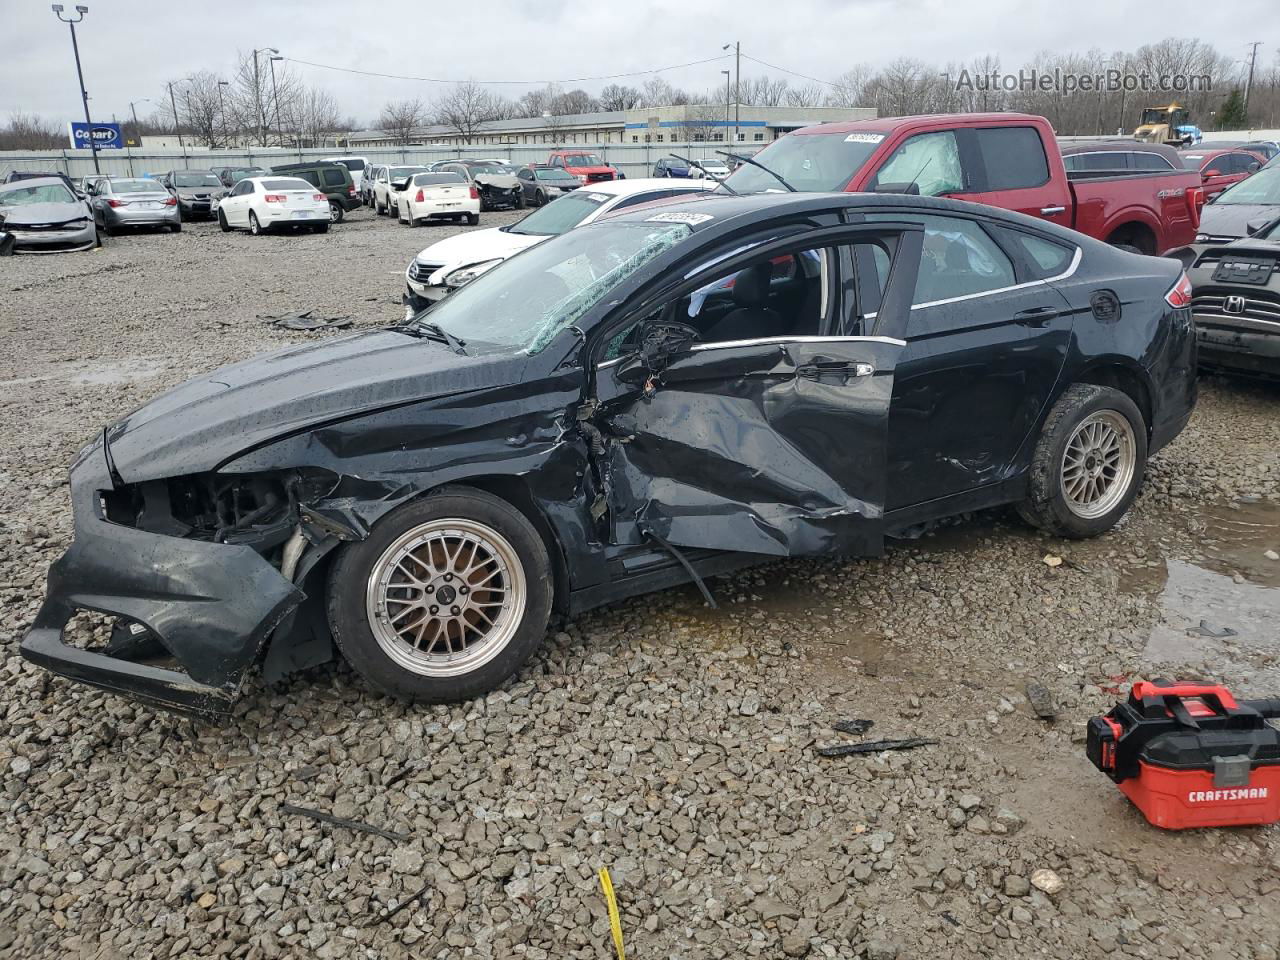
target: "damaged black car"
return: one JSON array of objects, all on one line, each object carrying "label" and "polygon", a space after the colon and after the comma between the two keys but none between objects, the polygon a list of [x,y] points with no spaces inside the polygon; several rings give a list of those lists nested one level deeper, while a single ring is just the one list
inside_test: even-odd
[{"label": "damaged black car", "polygon": [[[1113,527],[1137,495],[1148,456],[1179,434],[1194,407],[1196,354],[1186,280],[1175,261],[1134,255],[1023,215],[942,199],[885,195],[768,194],[749,197],[708,195],[635,208],[528,249],[404,324],[268,354],[187,382],[110,426],[79,455],[71,470],[75,541],[49,571],[48,596],[21,647],[25,657],[64,676],[178,709],[226,712],[256,661],[268,680],[340,653],[375,688],[406,700],[447,701],[480,695],[510,678],[539,646],[553,610],[573,614],[612,600],[692,581],[709,594],[705,578],[768,558],[817,554],[879,555],[887,538],[948,515],[1012,502],[1031,523],[1060,536],[1088,537]],[[81,610],[114,618],[116,633],[105,647],[75,644],[66,625]]]}]

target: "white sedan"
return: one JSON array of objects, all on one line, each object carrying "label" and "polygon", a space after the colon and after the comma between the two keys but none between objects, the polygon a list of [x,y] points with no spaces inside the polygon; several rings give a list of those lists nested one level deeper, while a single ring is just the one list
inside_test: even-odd
[{"label": "white sedan", "polygon": [[399,223],[417,226],[433,217],[460,220],[465,218],[467,223],[473,225],[478,224],[481,205],[480,195],[477,188],[457,173],[436,173],[427,172],[414,175],[409,184],[395,195]]},{"label": "white sedan", "polygon": [[511,226],[464,232],[439,241],[420,252],[405,271],[407,288],[403,298],[407,316],[411,316],[519,252],[580,225],[589,223],[613,211],[652,201],[710,190],[718,185],[712,180],[646,178],[600,182],[572,191],[547,204]]},{"label": "white sedan", "polygon": [[719,180],[724,180],[732,173],[723,162],[718,160],[705,159],[697,161],[701,166],[692,166],[690,170],[690,177],[702,179],[709,177]]},{"label": "white sedan", "polygon": [[250,178],[238,181],[229,194],[222,199],[217,210],[219,224],[224,233],[236,228],[247,228],[254,236],[272,228],[288,227],[308,228],[315,233],[328,232],[330,221],[329,203],[325,194],[317,192],[313,185],[299,178],[274,176]]}]

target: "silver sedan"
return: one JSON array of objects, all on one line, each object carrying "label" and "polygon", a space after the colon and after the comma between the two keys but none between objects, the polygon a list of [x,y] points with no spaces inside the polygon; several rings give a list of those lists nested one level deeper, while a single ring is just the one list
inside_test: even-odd
[{"label": "silver sedan", "polygon": [[72,191],[61,178],[41,177],[0,185],[0,230],[14,237],[14,249],[33,252],[55,252],[86,249],[101,245],[100,237],[88,203]]},{"label": "silver sedan", "polygon": [[157,180],[142,178],[109,178],[90,184],[90,197],[95,220],[106,233],[110,234],[127,227],[165,227],[174,232],[181,231],[181,217],[177,198]]}]

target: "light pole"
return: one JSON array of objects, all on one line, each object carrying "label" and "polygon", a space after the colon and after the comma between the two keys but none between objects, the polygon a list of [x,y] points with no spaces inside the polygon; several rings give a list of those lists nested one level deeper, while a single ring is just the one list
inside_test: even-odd
[{"label": "light pole", "polygon": [[274,68],[274,62],[285,59],[277,53],[269,58],[269,64],[272,80],[273,92],[273,96],[275,103],[275,115],[277,130],[280,137],[280,147],[284,146],[283,141],[284,137],[280,117],[278,90]]},{"label": "light pole", "polygon": [[734,114],[734,134],[733,141],[736,145],[739,135],[740,113],[740,41],[730,44],[725,44],[721,50],[727,50],[732,46],[735,50]]},{"label": "light pole", "polygon": [[221,80],[217,81],[221,117],[222,117],[224,148],[229,147],[229,131],[225,109],[225,105],[223,93],[223,88],[229,85],[229,81]]},{"label": "light pole", "polygon": [[187,157],[185,145],[178,116],[176,109],[176,102],[174,97],[173,88],[174,82],[179,83],[188,82],[194,78],[188,77],[173,81],[168,81],[167,85],[171,103],[171,108],[176,131],[183,154],[184,162],[185,167]]},{"label": "light pole", "polygon": [[269,47],[253,49],[254,87],[255,111],[255,121],[258,127],[259,140],[265,141],[264,129],[266,124],[265,113],[262,103],[259,58],[261,52],[269,51],[273,54],[279,55],[278,49]]},{"label": "light pole", "polygon": [[77,5],[75,9],[80,16],[74,19],[62,17],[64,6],[60,4],[53,4],[51,8],[61,22],[69,24],[79,84],[84,110],[86,126],[90,128],[88,132],[90,145],[95,173],[100,173],[98,151],[95,140],[92,135],[92,122],[90,116],[87,91],[85,87],[81,64],[79,56],[75,25],[83,20],[88,7],[83,5]]},{"label": "light pole", "polygon": [[[130,101],[129,104],[134,126],[134,132],[140,143],[141,136],[139,130],[139,122],[136,113],[136,102],[153,102],[148,98],[141,98],[137,101]],[[134,176],[134,171],[132,163],[132,147],[126,139],[126,147],[128,155],[130,171],[130,176]]]}]

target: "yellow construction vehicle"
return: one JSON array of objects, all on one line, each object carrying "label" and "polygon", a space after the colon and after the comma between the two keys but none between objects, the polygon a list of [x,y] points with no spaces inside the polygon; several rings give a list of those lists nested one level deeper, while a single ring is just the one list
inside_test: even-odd
[{"label": "yellow construction vehicle", "polygon": [[1152,143],[1161,143],[1173,145],[1182,144],[1183,138],[1177,128],[1188,125],[1190,111],[1175,102],[1165,106],[1143,108],[1139,125],[1133,133],[1133,138],[1138,141]]}]

